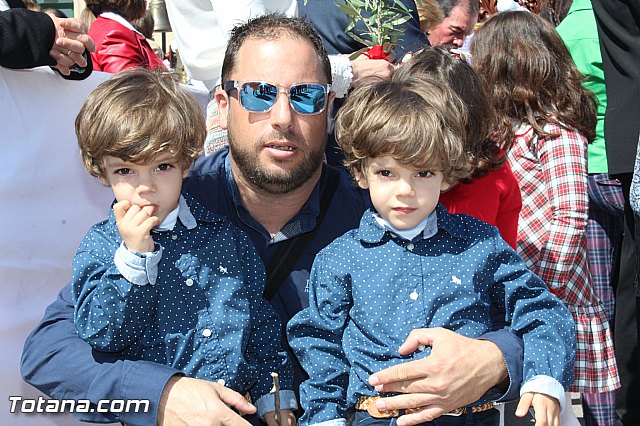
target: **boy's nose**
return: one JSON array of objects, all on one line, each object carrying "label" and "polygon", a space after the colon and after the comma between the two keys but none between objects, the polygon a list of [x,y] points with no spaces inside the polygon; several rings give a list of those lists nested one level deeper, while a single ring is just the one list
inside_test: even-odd
[{"label": "boy's nose", "polygon": [[397,195],[400,196],[410,196],[414,195],[414,191],[412,185],[408,182],[405,180],[401,180],[398,182],[397,191]]}]

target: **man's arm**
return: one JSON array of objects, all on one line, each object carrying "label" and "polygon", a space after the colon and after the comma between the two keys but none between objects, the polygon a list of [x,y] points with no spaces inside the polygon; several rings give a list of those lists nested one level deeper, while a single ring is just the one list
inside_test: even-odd
[{"label": "man's arm", "polygon": [[471,339],[442,328],[416,329],[408,337],[398,351],[402,354],[412,353],[422,345],[433,347],[429,358],[408,362],[388,368],[370,376],[369,382],[380,392],[400,392],[404,394],[379,400],[377,404],[378,409],[385,410],[423,407],[419,412],[402,416],[398,420],[398,426],[409,426],[432,420],[449,411],[473,403],[495,387],[508,390],[503,396],[499,391],[488,399],[508,399],[517,397],[522,377],[522,341],[505,329],[489,333],[481,337],[488,340]]},{"label": "man's arm", "polygon": [[117,354],[110,354],[92,351],[91,347],[77,336],[73,320],[73,305],[71,301],[71,288],[69,284],[61,290],[56,301],[48,307],[42,320],[27,338],[23,351],[21,363],[21,373],[24,380],[52,398],[61,399],[89,399],[93,404],[102,399],[143,399],[151,401],[148,413],[125,413],[111,414],[85,413],[75,415],[83,421],[119,421],[132,425],[154,425],[161,395],[169,379],[180,372],[167,366],[145,361],[132,361],[119,359]]},{"label": "man's arm", "polygon": [[[61,291],[56,301],[47,308],[43,319],[27,338],[21,361],[21,373],[24,380],[52,398],[61,399],[88,399],[94,404],[103,399],[149,400],[149,410],[145,413],[79,413],[75,415],[82,421],[103,422],[122,422],[132,426],[167,425],[195,425],[199,424],[237,426],[249,424],[227,406],[231,406],[242,413],[252,413],[256,409],[236,392],[211,382],[183,377],[177,370],[167,366],[146,361],[135,361],[118,359],[118,355],[92,351],[90,346],[77,336],[73,321],[73,305],[71,301],[71,288],[68,284]],[[203,423],[195,423],[195,419]]]},{"label": "man's arm", "polygon": [[31,11],[27,9],[12,9],[0,13],[0,65],[15,69],[21,69],[47,65],[53,66],[66,76],[70,75],[72,67],[88,68],[83,77],[90,75],[88,56],[84,50],[95,51],[95,45],[91,39],[86,33],[86,28],[82,22],[74,18],[61,19],[49,16],[45,13]]}]

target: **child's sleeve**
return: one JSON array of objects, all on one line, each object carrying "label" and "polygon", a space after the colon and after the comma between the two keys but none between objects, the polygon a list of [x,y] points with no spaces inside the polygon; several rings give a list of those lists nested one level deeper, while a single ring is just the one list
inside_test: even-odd
[{"label": "child's sleeve", "polygon": [[297,410],[297,402],[293,388],[293,368],[286,351],[282,347],[282,326],[279,318],[270,304],[263,296],[265,285],[265,272],[262,260],[258,256],[248,237],[243,232],[238,232],[238,240],[245,284],[250,300],[250,313],[251,329],[250,338],[245,351],[246,358],[255,367],[257,381],[249,392],[259,417],[263,418],[264,414],[275,410],[275,397],[270,391],[273,386],[273,381],[271,373],[278,373],[280,389],[280,409]]},{"label": "child's sleeve", "polygon": [[524,345],[523,386],[538,376],[548,376],[567,388],[573,383],[574,362],[576,342],[575,327],[571,314],[561,301],[550,292],[542,280],[528,269],[516,252],[497,236],[494,255],[494,286],[492,290],[492,301],[504,310],[506,323],[512,332],[523,339]]},{"label": "child's sleeve", "polygon": [[333,425],[344,425],[347,417],[347,391],[350,367],[342,347],[342,338],[347,323],[348,313],[352,305],[351,286],[348,274],[335,273],[339,269],[325,249],[317,255],[311,271],[308,285],[309,297],[309,307],[301,311],[292,318],[287,327],[289,343],[309,377],[300,387],[301,402],[304,413],[298,424],[304,425],[328,422]]},{"label": "child's sleeve", "polygon": [[157,269],[161,256],[161,248],[151,253],[141,254],[130,252],[122,243],[113,255],[104,247],[113,247],[116,243],[109,240],[108,236],[93,230],[87,236],[73,260],[72,281],[72,293],[74,305],[74,323],[79,336],[97,350],[107,352],[118,352],[132,345],[141,335],[154,314],[157,301],[157,292],[154,286],[157,275]]}]

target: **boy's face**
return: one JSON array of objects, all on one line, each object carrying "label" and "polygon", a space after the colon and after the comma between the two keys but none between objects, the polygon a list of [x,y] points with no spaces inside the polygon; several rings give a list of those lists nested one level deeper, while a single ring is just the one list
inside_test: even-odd
[{"label": "boy's face", "polygon": [[375,209],[381,216],[397,229],[410,229],[416,226],[424,219],[433,212],[439,200],[440,192],[448,189],[450,185],[445,181],[442,172],[429,170],[418,170],[407,167],[390,156],[382,156],[366,160],[365,175],[356,172],[359,186],[364,189],[368,189]]},{"label": "boy's face", "polygon": [[106,173],[106,183],[111,186],[117,201],[128,200],[133,204],[141,207],[151,216],[157,217],[160,224],[166,218],[167,214],[174,210],[178,205],[183,180],[188,174],[188,168],[184,170],[177,159],[169,153],[161,153],[145,164],[139,164],[128,162],[116,157],[107,156],[103,159]]}]

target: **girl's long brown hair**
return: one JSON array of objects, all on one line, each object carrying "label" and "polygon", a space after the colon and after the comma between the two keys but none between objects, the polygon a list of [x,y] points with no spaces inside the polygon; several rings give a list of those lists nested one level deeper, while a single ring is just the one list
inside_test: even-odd
[{"label": "girl's long brown hair", "polygon": [[477,31],[472,40],[471,47],[473,65],[487,83],[498,115],[497,138],[504,143],[504,149],[509,150],[514,138],[513,122],[529,123],[540,137],[549,135],[542,129],[548,123],[574,128],[591,142],[595,138],[596,102],[591,92],[582,86],[583,76],[576,68],[567,49],[551,24],[535,14],[523,11],[501,12],[493,16]]}]

